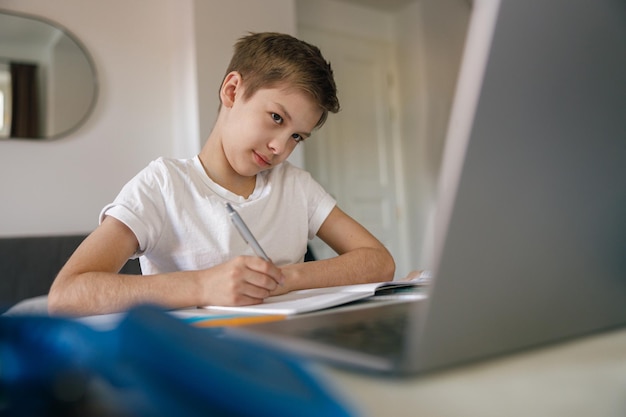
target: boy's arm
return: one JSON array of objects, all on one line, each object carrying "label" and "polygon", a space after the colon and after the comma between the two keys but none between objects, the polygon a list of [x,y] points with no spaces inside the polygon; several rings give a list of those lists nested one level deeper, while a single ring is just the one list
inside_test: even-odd
[{"label": "boy's arm", "polygon": [[147,276],[123,275],[118,273],[130,256],[137,250],[138,242],[133,232],[123,223],[112,217],[106,217],[100,226],[93,231],[81,244],[59,273],[51,287],[48,298],[48,309],[51,314],[80,315],[102,314],[123,311],[137,304],[152,303],[167,308],[181,308],[212,304],[231,305],[259,304],[283,280],[282,271],[270,263],[255,257],[239,257],[210,269],[198,271],[185,271]]},{"label": "boy's arm", "polygon": [[391,255],[381,242],[361,225],[336,206],[331,212],[318,231],[317,236],[330,246],[339,256],[323,260],[283,266],[282,269],[285,275],[285,285],[279,288],[272,294],[276,294],[299,289],[387,281],[392,280],[395,272],[395,264]]}]

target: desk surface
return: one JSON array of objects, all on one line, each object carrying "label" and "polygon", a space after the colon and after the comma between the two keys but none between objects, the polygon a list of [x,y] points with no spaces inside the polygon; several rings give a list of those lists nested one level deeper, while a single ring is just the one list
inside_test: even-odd
[{"label": "desk surface", "polygon": [[369,376],[322,366],[322,373],[328,380],[362,416],[380,416],[475,417],[556,416],[571,417],[626,416],[626,328],[560,344],[503,357],[437,373],[400,380]]}]

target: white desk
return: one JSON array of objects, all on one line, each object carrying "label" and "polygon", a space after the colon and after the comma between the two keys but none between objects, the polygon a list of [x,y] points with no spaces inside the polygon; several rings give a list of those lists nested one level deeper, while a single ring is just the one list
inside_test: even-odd
[{"label": "white desk", "polygon": [[552,416],[575,417],[626,417],[626,328],[564,343],[428,375],[401,380],[379,378],[325,367],[321,371],[328,379],[363,416],[399,417],[404,416],[448,417],[539,417]]}]

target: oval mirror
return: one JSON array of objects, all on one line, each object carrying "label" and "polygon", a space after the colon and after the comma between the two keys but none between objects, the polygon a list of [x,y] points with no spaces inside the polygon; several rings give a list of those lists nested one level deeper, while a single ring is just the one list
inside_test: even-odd
[{"label": "oval mirror", "polygon": [[88,117],[94,106],[97,94],[97,81],[95,67],[90,56],[77,38],[55,23],[43,20],[37,17],[0,10],[0,116],[0,139],[50,139],[62,137],[79,127]]}]

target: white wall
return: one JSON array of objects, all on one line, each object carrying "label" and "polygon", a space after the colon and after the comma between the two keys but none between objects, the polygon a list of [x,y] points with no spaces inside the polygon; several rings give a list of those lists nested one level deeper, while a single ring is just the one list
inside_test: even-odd
[{"label": "white wall", "polygon": [[416,255],[416,264],[423,268],[433,268],[429,263],[432,254],[434,218],[436,210],[437,184],[448,121],[470,13],[469,1],[464,0],[422,0],[414,2],[396,13],[396,23],[401,93],[401,111],[405,176],[409,217],[409,232],[410,246]]},{"label": "white wall", "polygon": [[[250,30],[271,30],[295,32],[294,0],[273,0],[269,1],[243,0],[224,2],[196,0],[109,0],[105,1],[65,0],[0,0],[0,8],[34,14],[58,22],[77,36],[92,54],[99,77],[99,97],[93,113],[84,126],[65,138],[47,142],[15,141],[0,141],[0,236],[65,234],[90,232],[96,225],[99,210],[113,199],[122,186],[151,160],[159,156],[188,157],[198,152],[212,115],[217,111],[216,90],[231,52],[233,39]],[[196,7],[199,14],[193,19]]]}]

